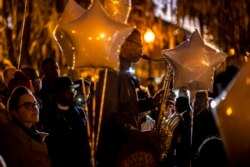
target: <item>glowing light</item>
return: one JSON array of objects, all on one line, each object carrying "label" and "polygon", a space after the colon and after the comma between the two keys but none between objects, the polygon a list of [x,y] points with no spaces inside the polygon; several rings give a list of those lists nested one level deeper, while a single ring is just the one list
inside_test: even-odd
[{"label": "glowing light", "polygon": [[232,108],[230,107],[228,107],[226,111],[226,113],[229,117],[232,113]]},{"label": "glowing light", "polygon": [[129,69],[129,71],[131,74],[135,74],[135,68],[134,70],[131,66]]},{"label": "glowing light", "polygon": [[87,39],[91,40],[94,38],[90,37]]},{"label": "glowing light", "polygon": [[73,70],[75,67],[76,59],[75,55],[73,55],[72,68]]},{"label": "glowing light", "polygon": [[230,56],[234,56],[235,54],[235,49],[234,48],[230,48],[229,51],[228,51]]},{"label": "glowing light", "polygon": [[[156,17],[160,18],[165,21],[175,24],[177,23],[177,16],[172,13],[173,10],[171,9],[177,9],[177,0],[172,1],[170,0],[153,0],[154,10],[153,10]],[[185,17],[180,21],[179,25],[181,25],[181,27],[188,30],[192,32],[193,31],[196,29],[200,30],[199,29],[199,20],[197,19],[195,19],[191,21],[190,20],[188,17]]]},{"label": "glowing light", "polygon": [[155,35],[152,30],[148,28],[145,33],[144,35],[144,39],[147,43],[151,43],[154,42],[155,38]]},{"label": "glowing light", "polygon": [[160,77],[155,77],[155,79],[154,79],[156,83],[156,84],[160,84],[162,82],[162,78]]},{"label": "glowing light", "polygon": [[101,33],[100,36],[100,38],[105,38],[105,34],[103,33]]},{"label": "glowing light", "polygon": [[84,101],[82,100],[84,99],[78,98],[76,99],[80,102]]},{"label": "glowing light", "polygon": [[214,100],[212,100],[210,104],[212,106],[210,107],[214,109],[217,105],[217,102]]},{"label": "glowing light", "polygon": [[75,34],[77,32],[74,30],[72,30],[72,34]]},{"label": "glowing light", "polygon": [[95,74],[91,76],[91,81],[94,82],[99,80],[99,75]]}]

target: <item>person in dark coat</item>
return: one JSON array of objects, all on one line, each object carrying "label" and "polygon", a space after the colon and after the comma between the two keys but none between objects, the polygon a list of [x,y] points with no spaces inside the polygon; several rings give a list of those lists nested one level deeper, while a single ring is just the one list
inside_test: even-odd
[{"label": "person in dark coat", "polygon": [[8,167],[50,167],[50,159],[49,159],[47,147],[45,142],[45,138],[48,134],[44,132],[40,132],[35,129],[34,123],[37,123],[39,119],[39,107],[37,102],[34,96],[31,91],[24,87],[21,86],[14,89],[8,101],[8,109],[11,115],[12,119],[1,131],[0,136],[0,153],[3,157]]},{"label": "person in dark coat", "polygon": [[208,99],[209,101],[208,95],[208,91],[204,90],[205,91],[198,91],[196,94],[194,105],[194,113],[193,128],[192,149],[194,153],[196,153],[198,148],[205,139],[211,136],[218,136],[220,135],[214,118],[212,112],[209,108]]},{"label": "person in dark coat", "polygon": [[42,61],[40,69],[42,83],[42,87],[40,91],[36,94],[39,99],[40,99],[42,103],[40,115],[40,119],[38,127],[43,130],[45,131],[47,122],[47,118],[50,113],[48,113],[49,111],[50,106],[52,105],[51,102],[53,101],[52,88],[54,80],[60,76],[60,68],[57,61],[53,58],[51,57],[47,57]]},{"label": "person in dark coat", "polygon": [[58,77],[54,82],[52,88],[53,92],[52,92],[55,100],[49,109],[47,120],[46,131],[50,134],[46,141],[48,145],[48,149],[52,164],[53,167],[67,167],[71,166],[76,167],[86,167],[90,166],[90,157],[88,141],[87,128],[87,121],[85,113],[83,109],[75,105],[75,90],[80,84],[74,84],[69,77]]}]

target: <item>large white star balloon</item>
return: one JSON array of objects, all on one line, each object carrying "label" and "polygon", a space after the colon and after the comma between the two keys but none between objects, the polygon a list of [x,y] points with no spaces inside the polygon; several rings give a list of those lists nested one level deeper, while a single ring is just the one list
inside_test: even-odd
[{"label": "large white star balloon", "polygon": [[187,40],[174,48],[175,49],[166,49],[162,51],[163,54],[169,62],[174,68],[174,89],[186,88],[194,92],[198,90],[207,90],[212,91],[214,72],[217,66],[221,64],[222,62],[226,60],[227,54],[219,52],[205,44],[198,31],[196,29]]},{"label": "large white star balloon", "polygon": [[239,72],[230,83],[228,87],[221,93],[219,97],[212,101],[211,105],[213,109],[213,114],[215,117],[227,152],[230,160],[233,166],[250,166],[250,157],[249,159],[250,151],[250,134],[248,130],[250,126],[250,114],[249,110],[250,98],[250,61],[243,66]]},{"label": "large white star balloon", "polygon": [[59,27],[59,25],[62,25],[74,20],[81,16],[86,10],[79,5],[73,0],[69,0],[65,7],[65,8],[57,25],[53,33],[54,35],[54,37],[57,42],[59,46],[59,47],[64,55],[64,56],[69,67],[72,67],[75,59],[75,52],[73,44],[71,41],[71,40],[68,35],[63,32]]},{"label": "large white star balloon", "polygon": [[86,67],[94,67],[109,68],[119,70],[119,59],[120,47],[124,42],[126,38],[132,31],[134,27],[116,21],[109,16],[105,11],[98,0],[95,0],[90,8],[83,14],[75,20],[65,24],[59,25],[59,27],[70,39],[72,43],[75,50],[75,62],[74,60],[73,65],[76,69],[80,69]]}]

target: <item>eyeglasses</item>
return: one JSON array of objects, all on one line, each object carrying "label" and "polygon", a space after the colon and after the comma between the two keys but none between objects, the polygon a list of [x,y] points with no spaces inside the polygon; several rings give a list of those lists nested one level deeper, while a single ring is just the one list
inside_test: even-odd
[{"label": "eyeglasses", "polygon": [[39,110],[40,106],[39,103],[35,102],[34,103],[30,102],[26,102],[22,104],[17,108],[25,107],[27,110],[32,110],[38,108]]}]

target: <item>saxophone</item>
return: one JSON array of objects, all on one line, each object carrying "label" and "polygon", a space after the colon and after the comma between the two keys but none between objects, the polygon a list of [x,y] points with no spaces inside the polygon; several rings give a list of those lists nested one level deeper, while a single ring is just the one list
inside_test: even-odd
[{"label": "saxophone", "polygon": [[176,116],[176,114],[172,114],[172,112],[170,112],[174,110],[174,103],[173,101],[169,99],[171,94],[171,90],[170,86],[171,80],[172,82],[173,70],[172,68],[169,64],[168,69],[168,70],[164,78],[163,87],[164,92],[162,98],[160,102],[159,112],[154,126],[152,130],[154,135],[155,135],[156,139],[160,140],[161,148],[162,148],[161,153],[162,158],[166,157],[171,144],[172,139],[173,135],[173,131],[174,131],[179,122],[179,117]]}]

